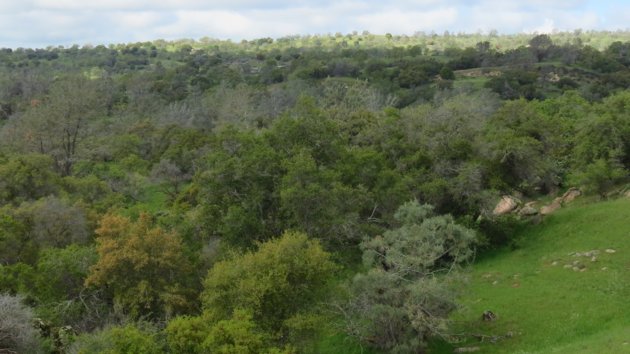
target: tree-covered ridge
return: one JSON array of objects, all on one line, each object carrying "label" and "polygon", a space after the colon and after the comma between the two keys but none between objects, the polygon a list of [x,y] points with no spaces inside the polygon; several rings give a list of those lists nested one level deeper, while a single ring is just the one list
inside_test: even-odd
[{"label": "tree-covered ridge", "polygon": [[[37,315],[41,330],[18,335],[10,326],[0,322],[0,349],[69,352],[175,352],[271,353],[318,352],[318,344],[336,330],[344,333],[340,341],[388,352],[422,352],[432,339],[450,340],[449,314],[456,309],[463,284],[460,270],[478,254],[513,243],[512,233],[522,222],[511,216],[497,217],[491,212],[500,196],[508,193],[526,200],[552,197],[573,185],[598,198],[608,198],[627,180],[630,166],[630,42],[626,32],[541,35],[526,37],[491,36],[478,43],[475,35],[393,37],[369,35],[302,37],[246,42],[156,42],[109,46],[3,50],[0,54],[0,272],[0,309],[23,325]],[[339,44],[356,37],[359,45]]]}]

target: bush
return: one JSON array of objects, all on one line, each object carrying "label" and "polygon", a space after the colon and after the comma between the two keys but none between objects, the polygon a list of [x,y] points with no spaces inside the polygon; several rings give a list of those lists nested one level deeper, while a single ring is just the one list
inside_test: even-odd
[{"label": "bush", "polygon": [[602,197],[606,197],[606,192],[610,190],[614,185],[624,180],[628,175],[627,171],[619,164],[612,161],[608,161],[604,159],[597,159],[592,163],[587,165],[580,171],[575,172],[570,177],[574,184],[581,186],[585,193],[593,194],[597,194]]},{"label": "bush", "polygon": [[336,267],[331,260],[330,254],[324,251],[317,241],[309,240],[304,233],[286,232],[281,237],[262,244],[258,251],[244,254],[216,264],[209,272],[204,284],[204,291],[202,295],[203,307],[211,319],[220,320],[231,318],[236,309],[250,310],[253,314],[253,319],[261,328],[277,333],[286,329],[283,323],[311,304],[322,292],[326,284],[331,278]]},{"label": "bush", "polygon": [[94,353],[111,354],[154,354],[163,353],[164,350],[157,340],[156,335],[152,330],[141,329],[134,325],[127,325],[123,327],[111,327],[92,333],[85,334],[78,337],[68,350],[68,354],[90,354]]},{"label": "bush", "polygon": [[0,352],[13,353],[43,353],[43,343],[38,331],[33,327],[34,320],[32,310],[21,303],[22,298],[18,296],[13,296],[5,294],[0,294]]},{"label": "bush", "polygon": [[[455,223],[450,215],[433,216],[433,206],[421,205],[415,201],[402,205],[394,215],[401,226],[363,243],[365,263],[373,268],[365,274],[357,274],[347,288],[348,300],[338,306],[344,318],[346,332],[368,345],[377,349],[395,353],[410,353],[423,352],[430,338],[437,336],[446,337],[449,323],[448,316],[456,307],[455,297],[459,280],[452,271],[472,256],[476,237],[473,231]],[[437,277],[437,272],[446,274]]]}]

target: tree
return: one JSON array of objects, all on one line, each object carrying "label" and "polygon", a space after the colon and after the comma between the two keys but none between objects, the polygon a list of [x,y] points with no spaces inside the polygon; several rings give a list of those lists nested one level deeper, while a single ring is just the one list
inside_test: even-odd
[{"label": "tree", "polygon": [[416,201],[403,204],[394,216],[402,224],[398,229],[388,231],[383,234],[363,243],[364,261],[367,265],[378,267],[402,277],[420,277],[428,275],[437,270],[449,269],[452,265],[457,265],[470,259],[473,253],[472,248],[476,241],[476,237],[473,231],[455,223],[451,215],[433,216],[433,207],[426,205],[421,205]]},{"label": "tree", "polygon": [[201,167],[195,177],[193,182],[198,193],[200,208],[204,217],[201,225],[206,236],[218,236],[229,244],[241,247],[252,247],[255,241],[263,241],[282,231],[278,215],[279,209],[279,198],[276,188],[281,173],[279,154],[260,137],[248,132],[240,132],[233,129],[226,129],[217,136],[210,153],[201,160]]},{"label": "tree", "polygon": [[485,83],[484,86],[501,95],[501,98],[513,100],[515,99],[524,98],[531,100],[538,98],[543,98],[537,89],[536,85],[539,73],[525,70],[507,70],[500,76],[492,78]]},{"label": "tree", "polygon": [[133,325],[128,325],[124,326],[114,326],[90,333],[84,334],[78,337],[68,350],[68,354],[86,354],[90,353],[109,354],[119,353],[122,354],[153,354],[162,353],[163,349],[159,343],[155,332],[150,329],[143,329]]},{"label": "tree", "polygon": [[251,311],[253,321],[263,330],[280,337],[288,331],[285,321],[298,315],[312,305],[312,301],[321,296],[325,285],[331,278],[336,267],[331,260],[331,255],[324,251],[317,241],[309,240],[304,233],[286,232],[280,237],[261,244],[257,252],[249,252],[218,263],[209,271],[204,283],[204,290],[201,296],[205,315],[214,322],[231,318],[237,309]]},{"label": "tree", "polygon": [[546,34],[541,34],[533,37],[529,42],[530,48],[536,57],[539,62],[543,61],[547,56],[549,52],[553,45],[551,38]]},{"label": "tree", "polygon": [[32,261],[36,258],[37,246],[27,237],[27,226],[15,218],[10,212],[0,209],[2,212],[0,215],[0,264],[13,264],[20,261],[23,262]]},{"label": "tree", "polygon": [[126,313],[135,318],[143,317],[158,318],[175,314],[189,308],[190,302],[185,276],[191,272],[189,261],[184,256],[182,242],[177,234],[152,225],[150,216],[142,213],[135,223],[125,217],[109,214],[102,218],[95,233],[99,260],[91,269],[84,285],[104,288],[111,292],[115,303]]},{"label": "tree", "polygon": [[201,353],[204,340],[208,334],[210,325],[206,319],[201,316],[180,316],[170,320],[165,330],[165,332],[169,349],[174,353],[190,354]]},{"label": "tree", "polygon": [[623,168],[619,163],[614,160],[608,160],[600,158],[576,171],[570,175],[569,180],[573,183],[580,186],[585,193],[590,193],[599,195],[601,197],[605,197],[607,192],[614,186],[628,178],[628,171]]},{"label": "tree", "polygon": [[630,168],[630,122],[627,118],[630,111],[630,94],[623,92],[605,99],[603,103],[595,106],[594,114],[586,117],[577,124],[576,142],[574,152],[574,162],[578,168],[594,162],[599,159],[604,159],[619,164],[623,167]]},{"label": "tree", "polygon": [[107,319],[108,311],[99,291],[84,288],[84,282],[91,268],[98,261],[98,256],[94,247],[73,244],[65,248],[49,248],[42,251],[34,273],[34,279],[30,293],[36,302],[39,316],[43,319],[59,326],[71,325],[74,330],[81,331],[88,331],[103,324]]},{"label": "tree", "polygon": [[296,351],[286,343],[298,338],[295,334],[301,330],[305,330],[312,334],[316,329],[319,317],[313,308],[315,300],[322,298],[326,292],[326,286],[336,268],[329,254],[323,250],[317,241],[309,240],[305,234],[297,232],[286,232],[282,236],[260,244],[258,250],[232,256],[228,259],[217,263],[210,269],[204,283],[204,290],[201,296],[204,312],[199,316],[191,317],[185,316],[176,318],[169,322],[166,332],[169,348],[178,353],[266,353],[287,354]]},{"label": "tree", "polygon": [[358,226],[358,213],[365,204],[366,191],[348,186],[340,182],[342,178],[339,173],[333,170],[317,166],[315,161],[308,152],[302,152],[285,161],[286,174],[283,176],[280,188],[281,209],[291,227],[305,232],[310,235],[324,239],[332,244],[339,244],[357,242],[360,238],[360,230]]},{"label": "tree", "polygon": [[82,208],[75,205],[70,205],[65,201],[53,196],[51,196],[32,203],[28,203],[21,205],[17,211],[18,215],[21,215],[27,219],[27,223],[30,227],[29,233],[33,240],[41,247],[47,246],[52,247],[64,247],[73,243],[84,244],[88,241],[89,232],[85,212]]},{"label": "tree", "polygon": [[495,189],[507,191],[514,188],[526,192],[532,192],[536,190],[553,190],[559,182],[558,167],[554,158],[560,146],[561,138],[554,128],[554,122],[536,111],[534,105],[522,99],[507,103],[493,115],[487,123],[482,154],[488,162],[491,185]]},{"label": "tree", "polygon": [[34,319],[32,310],[22,304],[22,298],[18,296],[13,296],[5,294],[0,294],[0,352],[11,353],[44,353],[41,337],[33,325]]},{"label": "tree", "polygon": [[260,329],[254,321],[250,310],[236,309],[232,317],[213,323],[203,316],[191,317],[179,317],[171,320],[165,330],[169,347],[172,352],[185,354],[208,353],[222,353],[229,354],[233,353],[254,354],[260,353],[271,354],[288,354],[296,352],[290,347],[281,349],[273,344],[272,336]]},{"label": "tree", "polygon": [[152,168],[151,175],[152,179],[162,185],[165,192],[171,200],[175,200],[180,192],[182,185],[191,180],[191,175],[184,172],[175,164],[168,160],[163,159]]},{"label": "tree", "polygon": [[32,200],[58,193],[59,189],[60,179],[53,169],[54,162],[50,157],[39,154],[29,154],[27,155],[14,155],[0,163],[0,204],[9,203],[17,205],[24,201]]},{"label": "tree", "polygon": [[347,300],[337,305],[345,325],[345,331],[367,345],[390,352],[401,353],[423,352],[429,339],[436,336],[446,337],[448,330],[448,316],[456,307],[456,294],[460,282],[453,272],[458,266],[471,258],[476,237],[473,231],[456,224],[451,216],[433,216],[433,207],[413,201],[402,205],[394,216],[401,226],[363,243],[365,265],[372,267],[366,274],[357,274],[347,287]]},{"label": "tree", "polygon": [[17,121],[13,138],[18,146],[22,146],[26,151],[47,154],[55,160],[56,166],[62,175],[70,175],[73,166],[81,151],[81,144],[88,134],[91,119],[105,113],[106,97],[98,81],[88,79],[82,76],[62,78],[54,83],[47,97],[40,103],[30,109]]},{"label": "tree", "polygon": [[452,69],[448,66],[443,66],[439,73],[440,77],[444,80],[455,80],[455,76]]},{"label": "tree", "polygon": [[245,310],[238,309],[234,311],[232,318],[220,321],[211,327],[207,336],[201,346],[202,352],[225,354],[237,353],[248,354],[256,354],[260,353],[275,354],[289,354],[294,352],[287,348],[283,350],[269,345],[270,339],[268,334],[261,331],[253,320],[252,314]]}]

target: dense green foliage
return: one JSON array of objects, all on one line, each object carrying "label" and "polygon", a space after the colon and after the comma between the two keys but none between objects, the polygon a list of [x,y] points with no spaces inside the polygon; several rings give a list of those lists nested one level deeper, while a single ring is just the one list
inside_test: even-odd
[{"label": "dense green foliage", "polygon": [[475,235],[471,230],[455,223],[450,215],[442,216],[432,216],[432,206],[409,202],[401,206],[394,216],[401,226],[362,243],[365,265],[371,267],[368,273],[356,275],[349,286],[349,299],[341,307],[347,332],[365,344],[388,352],[411,353],[423,351],[426,347],[429,338],[436,336],[445,337],[448,332],[448,315],[456,308],[457,278],[454,274],[458,266],[471,258]]},{"label": "dense green foliage", "polygon": [[474,258],[508,245],[518,247],[521,241],[513,237],[525,222],[515,215],[497,217],[491,212],[502,194],[511,194],[525,200],[549,200],[572,185],[601,200],[624,193],[630,167],[630,37],[628,32],[577,32],[532,36],[421,34],[403,36],[360,34],[267,38],[239,43],[211,40],[144,43],[0,50],[0,295],[20,327],[36,316],[40,334],[26,329],[0,350],[46,350],[60,352],[289,353],[325,352],[336,346],[348,351],[418,352],[452,339],[452,314],[466,297],[461,269]]}]

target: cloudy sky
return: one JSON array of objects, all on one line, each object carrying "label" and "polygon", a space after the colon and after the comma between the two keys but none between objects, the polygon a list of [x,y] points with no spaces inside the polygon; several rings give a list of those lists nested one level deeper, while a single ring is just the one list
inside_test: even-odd
[{"label": "cloudy sky", "polygon": [[630,28],[630,0],[395,0],[391,1],[373,0],[279,0],[267,1],[241,0],[0,0],[0,47],[44,47],[50,45],[103,44],[162,39],[198,38],[205,37],[236,40],[303,34],[320,34],[368,30],[372,33],[412,34],[417,31],[432,31],[471,32],[497,30],[501,33],[530,32],[548,32],[554,29],[564,30],[585,29],[613,30]]}]

